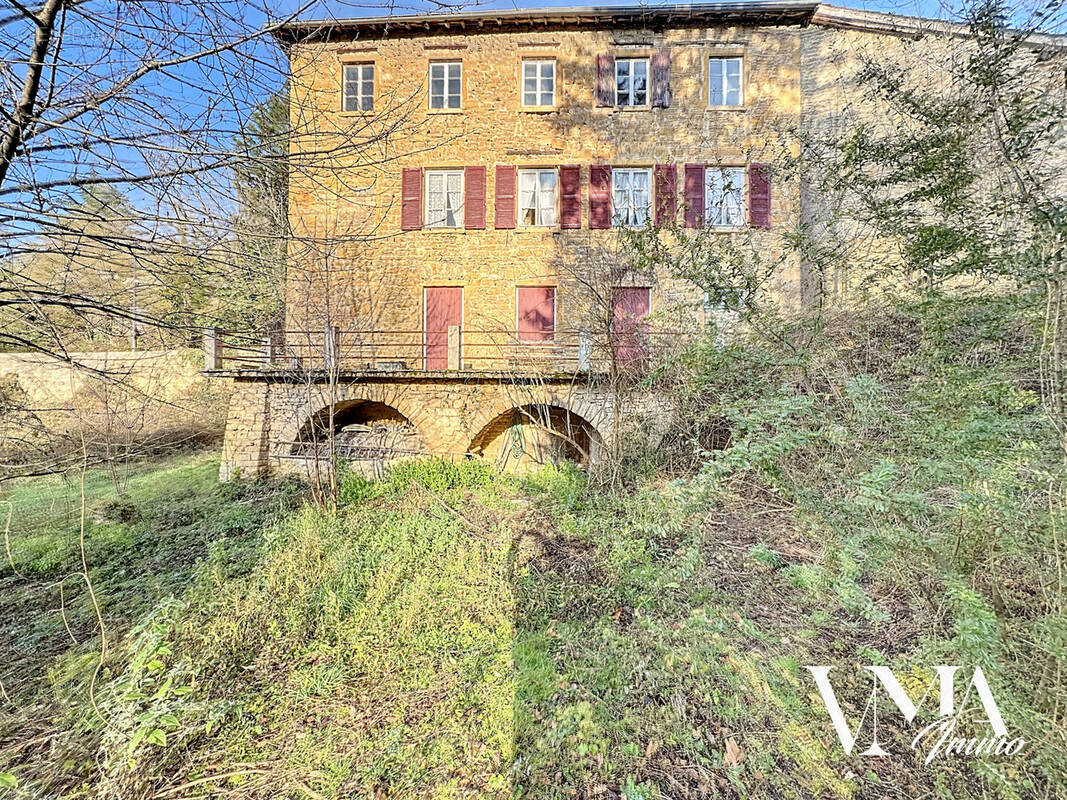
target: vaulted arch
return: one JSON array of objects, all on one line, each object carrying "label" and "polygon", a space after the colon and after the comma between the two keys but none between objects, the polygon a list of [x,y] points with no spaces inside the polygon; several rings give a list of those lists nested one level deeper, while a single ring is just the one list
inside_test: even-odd
[{"label": "vaulted arch", "polygon": [[368,459],[388,459],[398,457],[419,455],[427,452],[426,445],[412,421],[393,406],[377,400],[354,398],[328,405],[309,415],[299,429],[290,449],[291,455],[311,455],[331,440],[340,456],[355,460]]},{"label": "vaulted arch", "polygon": [[585,418],[567,408],[549,403],[531,403],[504,409],[482,424],[470,443],[469,452],[491,460],[502,468],[520,469],[524,467],[569,460],[582,464],[595,462],[602,439],[596,428]]}]

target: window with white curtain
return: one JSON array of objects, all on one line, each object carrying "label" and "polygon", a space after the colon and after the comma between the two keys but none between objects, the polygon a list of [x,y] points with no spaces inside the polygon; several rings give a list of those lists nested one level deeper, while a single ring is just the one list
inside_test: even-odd
[{"label": "window with white curtain", "polygon": [[640,226],[648,223],[650,216],[652,171],[646,168],[612,168],[613,225],[617,227],[624,226]]},{"label": "window with white curtain", "polygon": [[744,226],[746,222],[746,183],[744,167],[721,167],[709,166],[705,171],[706,187],[706,219],[709,226],[720,228],[735,228]]},{"label": "window with white curtain", "polygon": [[615,63],[616,91],[616,106],[644,106],[648,104],[649,58],[616,58]]},{"label": "window with white curtain", "polygon": [[556,169],[524,169],[519,171],[520,212],[519,219],[523,226],[555,226],[557,222],[558,194],[558,181]]},{"label": "window with white curtain", "polygon": [[456,228],[463,226],[463,180],[464,174],[462,170],[427,170],[426,175],[426,227],[437,227]]}]

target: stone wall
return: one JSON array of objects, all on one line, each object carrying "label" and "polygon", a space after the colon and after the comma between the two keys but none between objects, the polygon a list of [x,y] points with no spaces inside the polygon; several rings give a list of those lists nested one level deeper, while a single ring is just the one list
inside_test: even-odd
[{"label": "stone wall", "polygon": [[[81,430],[91,441],[115,439],[150,439],[163,432],[174,436],[215,434],[223,427],[230,380],[210,379],[203,374],[203,352],[193,349],[160,351],[71,353],[69,363],[40,353],[0,353],[0,380],[10,401],[11,412],[38,418],[42,432],[60,433]],[[2,441],[0,446],[10,446],[12,442]]]},{"label": "stone wall", "polygon": [[[333,385],[319,382],[246,377],[235,379],[223,450],[222,479],[265,472],[307,472],[306,459],[296,458],[309,420],[332,404],[338,409],[357,401],[377,402],[396,410],[411,426],[429,454],[458,460],[472,456],[496,459],[502,445],[497,438],[511,425],[514,410],[549,407],[570,413],[575,423],[588,427],[593,443],[589,457],[597,459],[599,448],[633,432],[622,424],[623,411],[627,420],[639,418],[646,423],[646,436],[662,436],[673,410],[668,399],[647,393],[622,393],[605,383],[489,380],[458,375],[451,379],[410,376],[402,380],[370,376]],[[526,426],[525,439],[534,443],[549,421],[520,416],[518,421]],[[536,457],[531,446],[529,456]]]},{"label": "stone wall", "polygon": [[[611,285],[651,285],[653,314],[685,304],[699,316],[703,294],[693,285],[664,274],[632,274],[621,257],[618,230],[589,230],[589,164],[624,166],[775,163],[794,150],[787,132],[800,121],[801,28],[728,26],[717,28],[558,30],[364,39],[300,45],[293,49],[291,106],[294,170],[290,182],[290,213],[294,231],[287,302],[290,329],[318,328],[325,311],[344,328],[421,330],[424,286],[464,286],[465,329],[514,331],[516,285],[557,285],[557,331],[570,331],[599,326]],[[400,182],[403,167],[441,168],[470,166],[487,167],[487,226],[485,230],[400,230]],[[495,166],[545,167],[582,165],[582,229],[536,228],[494,229]],[[593,107],[596,54],[643,56],[662,49],[671,51],[671,107],[634,110]],[[709,55],[744,54],[746,105],[738,109],[708,109],[704,72]],[[772,229],[745,231],[771,262],[784,250],[781,237],[796,226],[798,189],[784,172],[772,178]],[[521,59],[548,55],[557,59],[557,109],[546,113],[522,110],[518,97]],[[463,110],[458,113],[429,112],[425,91],[430,61],[462,58],[464,73]],[[340,111],[340,76],[344,62],[374,62],[378,85],[374,117]],[[775,291],[787,303],[799,297],[799,262],[787,258],[776,271]]]}]

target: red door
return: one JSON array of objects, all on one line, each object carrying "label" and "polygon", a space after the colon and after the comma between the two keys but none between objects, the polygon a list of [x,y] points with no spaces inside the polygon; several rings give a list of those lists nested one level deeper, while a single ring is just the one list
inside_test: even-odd
[{"label": "red door", "polygon": [[621,366],[633,365],[644,361],[648,356],[647,343],[643,321],[648,315],[650,310],[650,289],[646,287],[616,287],[613,291],[613,339],[616,363]]},{"label": "red door", "polygon": [[462,328],[463,314],[463,287],[425,287],[425,354],[427,370],[444,370],[448,368],[448,328],[453,325]]}]

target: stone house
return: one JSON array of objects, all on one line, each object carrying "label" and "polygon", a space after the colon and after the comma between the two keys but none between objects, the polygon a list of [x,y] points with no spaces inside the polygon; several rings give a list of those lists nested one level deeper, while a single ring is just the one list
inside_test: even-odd
[{"label": "stone house", "polygon": [[327,441],[344,455],[370,464],[411,453],[487,457],[509,466],[564,455],[587,461],[633,432],[622,423],[639,409],[653,435],[671,409],[655,392],[634,390],[631,377],[653,351],[670,350],[692,332],[727,318],[696,283],[653,264],[637,270],[626,252],[627,233],[652,223],[742,239],[775,266],[767,288],[785,308],[798,307],[827,288],[783,242],[789,232],[820,215],[819,200],[780,164],[797,151],[797,132],[836,124],[844,114],[876,115],[853,82],[864,49],[906,56],[961,32],[932,21],[843,9],[800,0],[761,0],[676,6],[563,8],[293,22],[276,33],[291,59],[290,235],[285,330],[263,340],[210,339],[207,366],[235,379],[221,468],[224,479],[236,470],[308,469]]}]

